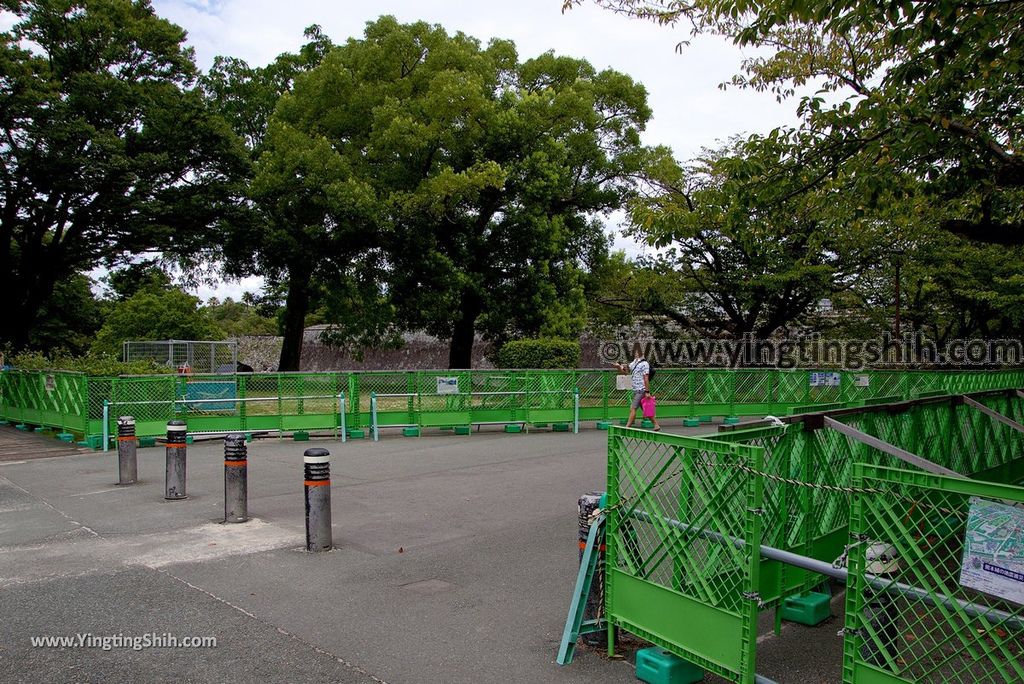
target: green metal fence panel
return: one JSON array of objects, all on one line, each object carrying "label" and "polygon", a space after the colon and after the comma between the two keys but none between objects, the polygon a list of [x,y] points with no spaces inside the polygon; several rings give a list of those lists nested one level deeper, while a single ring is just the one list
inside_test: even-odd
[{"label": "green metal fence panel", "polygon": [[[1024,559],[1024,538],[1019,527],[1024,519],[1024,488],[874,466],[856,466],[850,534],[857,540],[850,552],[845,635],[843,681],[852,684],[872,682],[1024,682],[1024,605],[1021,597],[1024,575],[1005,568],[1010,561]],[[884,550],[885,561],[876,560]]]},{"label": "green metal fence panel", "polygon": [[763,450],[755,447],[665,435],[614,427],[609,431],[606,586],[605,600],[607,619],[715,673],[742,681],[753,681],[753,643],[756,639],[757,554],[750,552],[760,546],[760,524],[747,513],[760,507],[761,483],[748,477],[740,465],[758,470]]}]

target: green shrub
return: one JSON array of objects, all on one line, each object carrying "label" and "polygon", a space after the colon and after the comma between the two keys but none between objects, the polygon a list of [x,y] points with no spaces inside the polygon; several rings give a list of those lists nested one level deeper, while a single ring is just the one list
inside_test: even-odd
[{"label": "green shrub", "polygon": [[578,368],[581,356],[581,348],[579,342],[550,338],[512,340],[506,343],[499,349],[495,359],[496,365],[501,368],[549,369]]},{"label": "green shrub", "polygon": [[46,370],[80,372],[90,376],[101,377],[109,377],[121,375],[143,375],[176,373],[175,368],[157,364],[150,361],[139,361],[125,363],[107,355],[92,355],[82,356],[58,355],[49,357],[39,352],[21,352],[10,357],[7,361],[13,368],[20,370]]}]

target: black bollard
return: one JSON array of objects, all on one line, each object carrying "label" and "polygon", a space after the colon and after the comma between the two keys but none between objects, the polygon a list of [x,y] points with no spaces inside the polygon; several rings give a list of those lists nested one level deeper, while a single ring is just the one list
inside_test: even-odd
[{"label": "black bollard", "polygon": [[[579,562],[582,562],[583,555],[589,534],[591,522],[591,514],[598,508],[602,496],[602,492],[591,492],[581,496],[578,500],[578,532]],[[591,620],[602,614],[602,608],[604,577],[604,544],[599,550],[598,560],[591,586],[590,593],[587,597],[583,616],[584,620]],[[581,637],[588,646],[599,646],[608,642],[605,633],[588,633]]]},{"label": "black bollard", "polygon": [[307,552],[329,551],[332,547],[331,506],[331,499],[329,451],[323,448],[311,448],[304,451],[304,480],[305,502],[306,542]]},{"label": "black bollard", "polygon": [[240,523],[248,521],[247,506],[247,449],[244,434],[231,434],[224,437],[224,486],[225,498],[224,507],[225,513],[224,522],[229,523]]},{"label": "black bollard", "polygon": [[181,420],[168,421],[167,428],[165,491],[165,499],[172,500],[187,499],[186,486],[186,444],[187,428],[185,422]]},{"label": "black bollard", "polygon": [[118,485],[133,485],[137,480],[137,445],[135,419],[131,416],[120,416],[117,421],[118,436],[117,443],[119,474]]}]

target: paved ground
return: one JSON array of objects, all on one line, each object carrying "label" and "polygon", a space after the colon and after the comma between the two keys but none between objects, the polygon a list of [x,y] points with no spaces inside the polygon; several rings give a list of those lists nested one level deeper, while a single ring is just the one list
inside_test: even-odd
[{"label": "paved ground", "polygon": [[[270,439],[250,445],[250,523],[224,526],[221,443],[194,444],[189,448],[188,501],[163,500],[163,448],[140,449],[140,484],[116,487],[116,454],[66,452],[65,456],[0,463],[0,680],[37,682],[173,680],[187,682],[277,681],[388,682],[635,682],[632,664],[581,648],[573,665],[562,669],[553,663],[576,571],[576,499],[581,492],[604,488],[605,432],[588,429],[577,435],[563,433],[432,435],[416,439],[386,434],[380,443],[313,441],[331,450],[335,552],[304,553],[301,453],[308,444]],[[815,630],[788,625],[780,638],[764,634],[758,671],[783,683],[838,681],[841,653],[837,618]],[[216,649],[32,648],[30,636],[78,634],[216,636]],[[0,428],[0,444],[8,443],[9,428]],[[39,436],[40,449],[52,443]]]}]

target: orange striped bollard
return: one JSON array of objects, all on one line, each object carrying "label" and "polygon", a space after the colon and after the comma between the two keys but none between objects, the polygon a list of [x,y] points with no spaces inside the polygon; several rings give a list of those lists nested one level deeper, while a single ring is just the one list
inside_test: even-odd
[{"label": "orange striped bollard", "polygon": [[224,523],[241,523],[248,521],[247,506],[247,450],[244,434],[229,434],[224,439]]},{"label": "orange striped bollard", "polygon": [[127,485],[134,484],[137,480],[137,451],[136,424],[133,416],[120,416],[117,421],[118,434],[117,439],[117,446],[119,473],[118,485]]},{"label": "orange striped bollard", "polygon": [[332,547],[330,468],[330,455],[328,450],[323,448],[309,448],[304,453],[304,481],[305,503],[306,543],[307,552],[329,551]]},{"label": "orange striped bollard", "polygon": [[187,498],[186,487],[186,458],[187,426],[183,420],[172,420],[167,423],[166,454],[165,487],[165,500],[182,500]]}]

